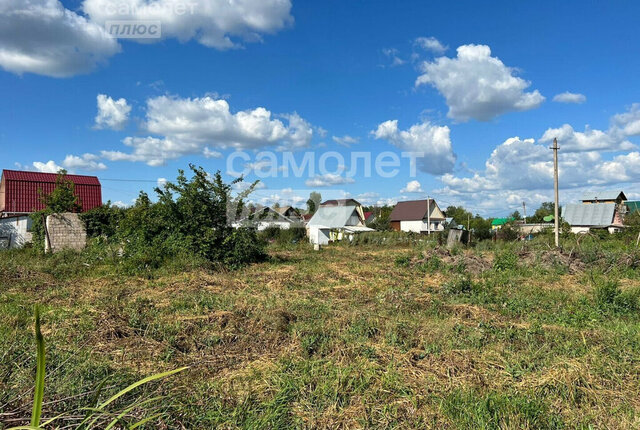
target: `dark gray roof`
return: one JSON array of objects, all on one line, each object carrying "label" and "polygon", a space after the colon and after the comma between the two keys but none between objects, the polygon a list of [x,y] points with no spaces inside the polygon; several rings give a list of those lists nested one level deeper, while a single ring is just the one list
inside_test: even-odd
[{"label": "dark gray roof", "polygon": [[592,204],[571,204],[565,205],[562,209],[562,218],[572,226],[608,227],[608,226],[612,225],[616,208],[616,203],[594,203]]},{"label": "dark gray roof", "polygon": [[[416,200],[412,201],[398,202],[390,214],[390,221],[413,221],[422,220],[427,217],[427,200]],[[433,199],[429,199],[429,208],[432,213],[434,209],[437,205]]]},{"label": "dark gray roof", "polygon": [[620,198],[623,200],[627,200],[626,197],[622,191],[608,190],[601,191],[593,191],[585,192],[582,197],[580,201],[614,201]]}]

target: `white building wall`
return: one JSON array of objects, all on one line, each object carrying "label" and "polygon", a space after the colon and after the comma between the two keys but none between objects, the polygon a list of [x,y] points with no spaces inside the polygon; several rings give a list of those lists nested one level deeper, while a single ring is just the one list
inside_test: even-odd
[{"label": "white building wall", "polygon": [[29,216],[18,216],[20,217],[0,218],[0,248],[6,247],[15,248],[19,248],[32,241],[32,234],[30,231],[31,221]]},{"label": "white building wall", "polygon": [[[400,221],[400,227],[401,231],[407,232],[424,233],[428,232],[428,223],[422,219],[417,221]],[[431,221],[431,231],[435,232],[444,230],[444,221]]]},{"label": "white building wall", "polygon": [[262,231],[268,228],[272,227],[276,227],[285,230],[289,229],[291,227],[291,223],[284,221],[260,221],[257,226],[257,231]]},{"label": "white building wall", "polygon": [[308,234],[310,243],[320,245],[328,245],[330,238],[330,229],[320,228],[316,226],[312,226],[308,228]]}]

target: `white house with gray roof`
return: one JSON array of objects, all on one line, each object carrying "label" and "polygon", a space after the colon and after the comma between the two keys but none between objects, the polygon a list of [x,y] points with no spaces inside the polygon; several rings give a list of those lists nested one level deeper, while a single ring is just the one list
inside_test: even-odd
[{"label": "white house with gray roof", "polygon": [[562,217],[571,227],[572,233],[586,233],[593,229],[607,229],[610,233],[614,233],[624,228],[622,215],[619,209],[620,205],[616,203],[594,203],[584,204],[584,202],[579,204],[571,204],[565,205],[562,209]]},{"label": "white house with gray roof", "polygon": [[343,205],[321,205],[311,219],[307,222],[307,234],[311,243],[315,245],[325,245],[332,241],[341,240],[344,238],[352,239],[353,235],[362,232],[375,231],[365,225],[364,213],[361,205],[354,200],[355,204]]}]

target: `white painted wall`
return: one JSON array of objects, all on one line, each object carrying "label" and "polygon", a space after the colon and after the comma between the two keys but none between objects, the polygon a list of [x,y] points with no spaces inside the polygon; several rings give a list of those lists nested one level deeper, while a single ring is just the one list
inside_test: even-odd
[{"label": "white painted wall", "polygon": [[330,229],[325,229],[314,226],[310,226],[308,230],[308,234],[310,243],[314,244],[323,245],[328,245],[330,238]]},{"label": "white painted wall", "polygon": [[[428,232],[428,223],[422,219],[417,221],[400,221],[400,227],[401,231],[410,232],[420,233],[424,233]],[[431,221],[431,232],[444,231],[444,221]]]},{"label": "white painted wall", "polygon": [[0,247],[4,247],[19,248],[32,241],[32,233],[29,231],[31,226],[31,219],[27,216],[18,216],[20,217],[0,218]]}]

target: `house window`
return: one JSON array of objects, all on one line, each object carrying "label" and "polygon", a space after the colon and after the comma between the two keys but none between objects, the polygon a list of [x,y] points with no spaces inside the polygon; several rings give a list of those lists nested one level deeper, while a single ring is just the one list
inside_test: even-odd
[{"label": "house window", "polygon": [[33,222],[31,217],[27,217],[26,220],[27,220],[27,224],[26,231],[28,232],[32,232],[33,225],[32,227]]}]

